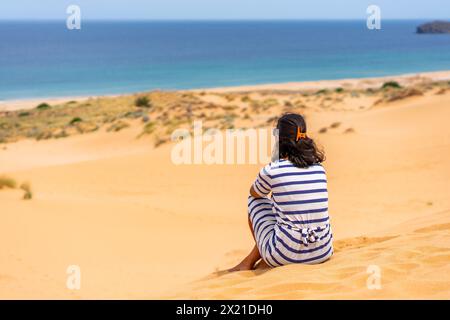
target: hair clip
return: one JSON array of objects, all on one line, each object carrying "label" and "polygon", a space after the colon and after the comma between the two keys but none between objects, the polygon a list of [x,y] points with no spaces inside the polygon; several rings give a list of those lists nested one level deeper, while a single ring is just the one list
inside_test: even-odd
[{"label": "hair clip", "polygon": [[297,131],[296,142],[297,142],[301,139],[305,139],[307,137],[306,134],[307,133],[302,133],[299,126],[298,128],[297,126]]}]

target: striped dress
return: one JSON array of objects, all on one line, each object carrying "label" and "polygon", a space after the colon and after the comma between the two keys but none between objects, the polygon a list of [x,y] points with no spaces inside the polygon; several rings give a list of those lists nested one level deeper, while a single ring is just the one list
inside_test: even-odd
[{"label": "striped dress", "polygon": [[[304,168],[297,168],[289,160],[280,160],[269,164],[260,171],[253,185],[253,189],[263,198],[255,198],[250,196],[248,202],[248,210],[258,247],[263,260],[269,265],[273,267],[294,263],[315,264],[328,260],[333,255],[332,234],[328,212],[328,198],[326,174],[324,168],[319,164]],[[272,192],[271,198],[266,197]]]}]

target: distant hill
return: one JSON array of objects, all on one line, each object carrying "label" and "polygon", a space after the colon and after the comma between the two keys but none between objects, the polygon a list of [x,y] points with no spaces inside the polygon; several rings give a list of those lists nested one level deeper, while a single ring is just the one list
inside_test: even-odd
[{"label": "distant hill", "polygon": [[423,24],[417,27],[417,33],[420,34],[440,34],[449,33],[450,35],[450,22],[444,21],[436,21],[424,24]]}]

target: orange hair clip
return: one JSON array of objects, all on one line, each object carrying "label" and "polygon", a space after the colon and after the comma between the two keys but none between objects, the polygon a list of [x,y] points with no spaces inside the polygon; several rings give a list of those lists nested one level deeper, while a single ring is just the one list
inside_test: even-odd
[{"label": "orange hair clip", "polygon": [[306,134],[307,133],[302,133],[300,127],[297,127],[297,131],[296,142],[300,140],[301,139],[305,139],[307,137]]}]

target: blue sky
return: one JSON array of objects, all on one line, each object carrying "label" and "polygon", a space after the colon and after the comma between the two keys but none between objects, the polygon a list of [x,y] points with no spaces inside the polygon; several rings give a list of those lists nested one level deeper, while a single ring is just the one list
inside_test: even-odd
[{"label": "blue sky", "polygon": [[10,0],[0,1],[0,20],[9,19],[66,19],[66,7],[72,3],[80,6],[83,19],[122,19],[126,20],[159,19],[366,19],[366,7],[371,4],[375,4],[381,7],[382,18],[387,19],[450,19],[450,0],[374,0],[370,1],[362,0],[312,0],[308,1],[298,0]]}]

